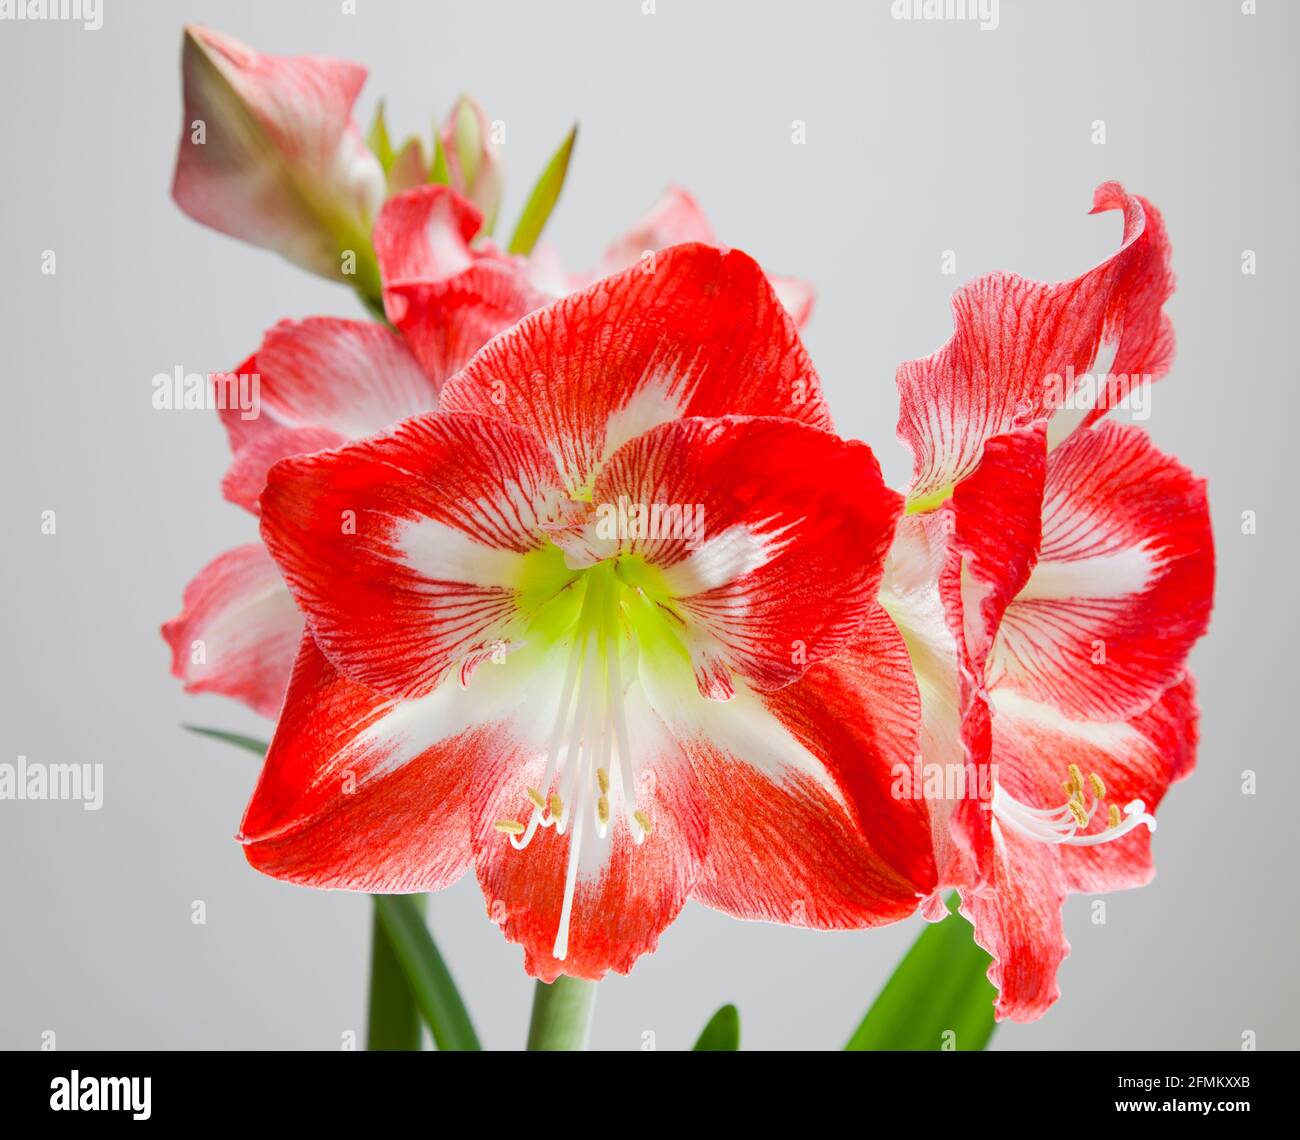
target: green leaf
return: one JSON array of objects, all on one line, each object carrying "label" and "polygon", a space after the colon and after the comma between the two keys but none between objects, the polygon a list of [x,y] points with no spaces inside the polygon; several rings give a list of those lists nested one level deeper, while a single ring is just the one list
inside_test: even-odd
[{"label": "green leaf", "polygon": [[385,118],[385,105],[382,98],[377,105],[374,118],[367,137],[367,145],[379,161],[386,176],[391,171],[395,156]]},{"label": "green leaf", "polygon": [[[375,906],[373,911],[367,1047],[367,1051],[420,1051],[422,1044],[422,1017],[404,969],[393,947],[378,911],[378,897],[374,896]],[[425,906],[425,895],[412,895],[410,900],[422,914]]]},{"label": "green leaf", "polygon": [[704,1028],[694,1046],[692,1051],[738,1051],[740,1047],[740,1021],[737,1007],[733,1004],[726,1004],[719,1008]]},{"label": "green leaf", "polygon": [[222,741],[247,750],[261,756],[265,755],[269,747],[268,743],[248,736],[224,730],[187,724],[181,726],[188,731]]},{"label": "green leaf", "polygon": [[576,123],[548,163],[532,190],[509,243],[508,252],[525,256],[532,252],[537,243],[563,188],[578,129]]},{"label": "green leaf", "polygon": [[957,913],[957,895],[949,898],[949,916],[923,931],[893,974],[847,1044],[846,1050],[887,1050],[932,1051],[947,1047],[965,1051],[984,1050],[993,1032],[995,989],[985,976],[991,957],[974,942],[972,926]]},{"label": "green leaf", "polygon": [[469,1016],[450,973],[431,936],[415,896],[403,895],[376,895],[375,901],[376,912],[395,956],[405,971],[409,987],[440,1051],[479,1051],[481,1047]]}]

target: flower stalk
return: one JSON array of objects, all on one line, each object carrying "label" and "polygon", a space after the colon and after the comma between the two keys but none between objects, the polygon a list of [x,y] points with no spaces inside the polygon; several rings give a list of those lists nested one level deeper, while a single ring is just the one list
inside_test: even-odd
[{"label": "flower stalk", "polygon": [[596,984],[592,982],[560,975],[553,983],[536,982],[527,1043],[527,1051],[585,1051],[588,1045],[591,1013],[595,1002]]}]

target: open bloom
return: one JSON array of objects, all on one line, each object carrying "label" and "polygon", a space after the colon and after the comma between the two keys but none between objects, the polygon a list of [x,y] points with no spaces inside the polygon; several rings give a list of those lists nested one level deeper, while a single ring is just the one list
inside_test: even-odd
[{"label": "open bloom", "polygon": [[[930,808],[940,886],[958,886],[978,941],[993,954],[999,1016],[1025,1020],[1040,1016],[1058,995],[1056,969],[1068,950],[1059,913],[1065,895],[1143,885],[1153,874],[1149,841],[1157,808],[1171,782],[1192,770],[1196,741],[1196,705],[1186,655],[1208,624],[1213,586],[1213,543],[1203,482],[1157,449],[1139,428],[1100,420],[1109,409],[1136,401],[1169,368],[1174,338],[1162,306],[1174,287],[1161,215],[1147,202],[1108,182],[1096,191],[1095,210],[1123,210],[1124,239],[1118,252],[1076,280],[1050,285],[997,273],[966,286],[954,299],[956,332],[942,351],[899,368],[900,436],[914,454],[914,478],[884,576],[881,598],[908,642],[923,706],[922,769],[914,775]],[[1095,369],[1101,345],[1114,348],[1109,368]],[[935,895],[928,912],[943,913]]]},{"label": "open bloom", "polygon": [[[279,57],[262,54],[226,35],[193,25],[185,30],[182,55],[184,118],[173,184],[174,201],[191,217],[223,233],[274,250],[310,271],[336,279],[348,273],[362,290],[377,296],[378,286],[369,241],[371,224],[384,195],[385,179],[380,163],[365,145],[351,112],[366,75],[365,68],[351,62],[317,57]],[[355,264],[344,262],[349,252]]]},{"label": "open bloom", "polygon": [[875,924],[906,916],[934,883],[925,806],[891,798],[891,769],[916,753],[919,707],[904,642],[877,604],[881,565],[903,502],[884,486],[870,449],[834,436],[815,372],[762,272],[746,255],[687,244],[659,256],[653,274],[633,269],[534,313],[495,339],[442,388],[440,412],[408,420],[382,436],[276,464],[261,499],[263,536],[308,620],[285,707],[240,833],[250,863],[268,874],[309,885],[383,892],[438,890],[474,864],[490,913],[540,978],[630,970],[690,896],[730,913],[827,929]]}]

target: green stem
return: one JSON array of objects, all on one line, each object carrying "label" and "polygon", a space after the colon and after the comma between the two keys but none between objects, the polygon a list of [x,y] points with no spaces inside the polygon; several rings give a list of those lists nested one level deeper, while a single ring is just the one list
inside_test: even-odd
[{"label": "green stem", "polygon": [[596,983],[562,976],[553,983],[536,982],[527,1045],[528,1051],[581,1051],[587,1048],[591,1015],[596,993]]},{"label": "green stem", "polygon": [[[367,1049],[371,1051],[420,1051],[422,1042],[422,1023],[418,1007],[402,966],[384,926],[376,898],[372,921],[372,940]],[[420,913],[424,912],[425,896],[414,896],[413,900]]]}]

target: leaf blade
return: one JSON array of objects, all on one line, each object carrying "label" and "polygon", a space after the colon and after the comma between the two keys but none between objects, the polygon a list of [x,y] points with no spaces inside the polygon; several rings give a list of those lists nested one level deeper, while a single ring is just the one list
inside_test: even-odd
[{"label": "leaf blade", "polygon": [[524,256],[531,254],[555,206],[565,182],[578,128],[576,123],[548,163],[533,188],[518,221],[508,246],[508,253]]},{"label": "leaf blade", "polygon": [[718,1009],[701,1032],[691,1051],[738,1051],[740,1047],[740,1021],[738,1009],[734,1004],[727,1003]]},{"label": "leaf blade", "polygon": [[269,743],[241,734],[225,730],[208,727],[194,725],[186,723],[180,726],[186,730],[196,734],[225,742],[264,757],[269,747]]},{"label": "leaf blade", "polygon": [[375,909],[396,957],[405,971],[412,993],[440,1051],[479,1051],[481,1046],[469,1015],[453,979],[430,933],[413,895],[375,895]]},{"label": "leaf blade", "polygon": [[956,895],[949,900],[949,916],[923,930],[881,991],[844,1048],[849,1051],[890,1050],[923,1051],[943,1049],[947,1032],[953,1033],[951,1047],[965,1052],[985,1049],[995,1027],[993,1003],[997,992],[986,976],[991,957],[974,942],[972,926],[956,912]]}]

